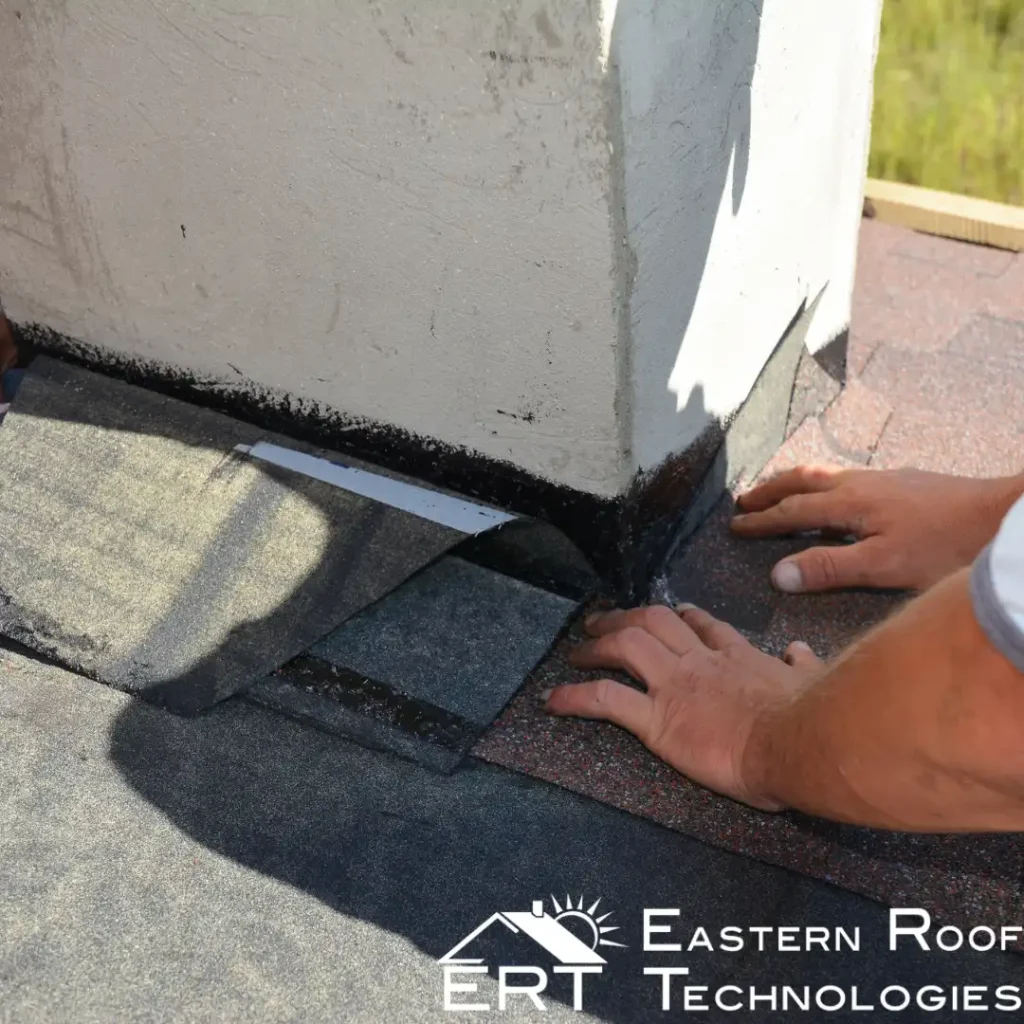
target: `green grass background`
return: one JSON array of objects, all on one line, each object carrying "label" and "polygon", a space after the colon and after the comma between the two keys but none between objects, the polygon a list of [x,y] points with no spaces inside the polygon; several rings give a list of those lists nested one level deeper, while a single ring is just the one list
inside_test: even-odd
[{"label": "green grass background", "polygon": [[1024,205],[1024,0],[885,0],[876,78],[870,169],[871,176]]}]

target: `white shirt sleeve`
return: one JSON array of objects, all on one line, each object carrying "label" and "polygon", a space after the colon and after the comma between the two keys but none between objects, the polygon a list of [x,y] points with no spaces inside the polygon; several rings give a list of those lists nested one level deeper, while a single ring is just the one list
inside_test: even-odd
[{"label": "white shirt sleeve", "polygon": [[1004,519],[995,540],[983,551],[974,564],[971,575],[971,595],[976,618],[991,642],[1016,668],[1024,673],[1024,496],[1014,505]]}]

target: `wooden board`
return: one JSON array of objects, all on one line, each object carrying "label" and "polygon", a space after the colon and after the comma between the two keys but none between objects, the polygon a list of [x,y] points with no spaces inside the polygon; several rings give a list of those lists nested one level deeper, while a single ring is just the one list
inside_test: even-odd
[{"label": "wooden board", "polygon": [[894,182],[868,179],[865,190],[864,215],[923,232],[1014,251],[1024,251],[1024,208]]}]

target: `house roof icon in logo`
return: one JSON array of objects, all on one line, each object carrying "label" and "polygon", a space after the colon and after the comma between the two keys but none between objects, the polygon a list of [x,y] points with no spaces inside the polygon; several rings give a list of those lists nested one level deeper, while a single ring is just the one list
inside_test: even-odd
[{"label": "house roof icon in logo", "polygon": [[[594,921],[592,915],[599,900],[587,911],[583,911],[583,899],[576,909],[568,899],[565,911],[553,900],[559,918],[551,916],[544,911],[543,902],[539,900],[533,902],[532,911],[506,911],[494,913],[439,959],[440,963],[468,965],[484,963],[481,959],[458,956],[472,941],[496,924],[500,924],[515,934],[523,933],[562,965],[603,965],[608,962],[596,951],[596,945],[619,946],[623,945],[600,937],[603,932],[618,930],[613,925],[603,929],[600,924],[608,915]],[[559,919],[567,916],[581,917],[591,923],[595,936],[595,948],[591,948],[563,925]]]}]

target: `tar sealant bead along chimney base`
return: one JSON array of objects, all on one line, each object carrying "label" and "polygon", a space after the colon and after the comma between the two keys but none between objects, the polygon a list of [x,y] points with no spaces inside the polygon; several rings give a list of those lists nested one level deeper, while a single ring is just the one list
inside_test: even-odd
[{"label": "tar sealant bead along chimney base", "polygon": [[629,560],[651,523],[686,507],[719,449],[722,436],[800,311],[802,344],[833,355],[848,323],[880,3],[823,4],[816,0],[702,0],[676,5],[643,0],[396,3],[366,7],[319,2],[287,7],[287,18],[264,17],[263,5],[236,4],[231,12],[172,3],[155,8],[106,0],[69,0],[0,10],[0,57],[6,81],[0,152],[6,200],[0,208],[0,300],[23,332],[57,349],[298,432],[309,432],[377,460],[558,522],[609,567]]}]

